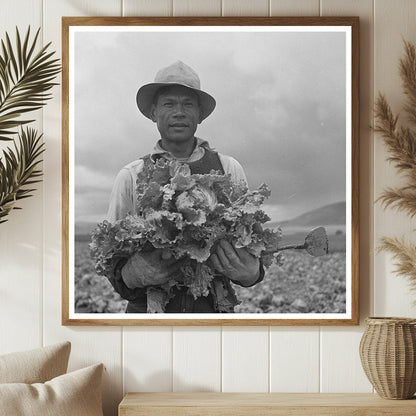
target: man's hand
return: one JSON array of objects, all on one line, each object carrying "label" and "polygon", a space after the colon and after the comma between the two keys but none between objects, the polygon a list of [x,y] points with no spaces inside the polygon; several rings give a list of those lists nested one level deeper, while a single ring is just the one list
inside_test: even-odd
[{"label": "man's hand", "polygon": [[216,270],[233,281],[240,283],[243,286],[250,286],[259,278],[260,268],[259,259],[252,255],[244,248],[237,248],[232,244],[225,240],[220,240],[216,247],[215,251],[209,258],[210,265]]},{"label": "man's hand", "polygon": [[171,254],[161,249],[156,249],[151,252],[139,252],[134,254],[127,262],[124,266],[121,271],[122,278],[127,287],[131,289],[140,288],[152,285],[160,285],[165,283],[168,281],[172,274],[179,270],[183,262],[174,258]]}]

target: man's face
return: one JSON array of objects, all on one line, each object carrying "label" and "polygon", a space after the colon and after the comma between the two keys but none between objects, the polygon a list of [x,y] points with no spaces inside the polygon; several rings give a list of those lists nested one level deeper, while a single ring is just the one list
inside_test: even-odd
[{"label": "man's face", "polygon": [[153,121],[157,123],[157,127],[160,133],[162,140],[169,142],[179,143],[186,142],[193,138],[198,125],[201,120],[201,111],[197,95],[193,91],[181,86],[173,86],[165,89],[159,94],[156,102],[152,107],[151,116]]}]

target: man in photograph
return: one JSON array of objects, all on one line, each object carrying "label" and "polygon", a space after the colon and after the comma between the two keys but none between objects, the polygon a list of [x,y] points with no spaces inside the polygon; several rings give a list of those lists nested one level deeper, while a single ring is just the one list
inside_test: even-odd
[{"label": "man in photograph", "polygon": [[[176,160],[189,166],[192,174],[207,174],[214,170],[223,174],[229,174],[233,182],[237,184],[242,182],[247,186],[246,176],[240,164],[233,158],[219,153],[209,146],[207,141],[195,136],[198,125],[211,114],[217,102],[211,95],[201,90],[199,77],[194,70],[180,61],[158,71],[154,82],[142,86],[137,93],[137,105],[142,114],[156,124],[160,137],[151,153],[136,160],[123,167],[116,178],[111,195],[107,219],[112,223],[134,213],[137,199],[136,190],[136,181],[139,173],[146,169],[147,164],[155,163],[159,159]],[[161,248],[137,252],[132,256],[117,263],[112,276],[108,276],[114,288],[123,298],[129,300],[126,313],[146,313],[148,309],[146,288],[165,284],[172,275],[179,271],[183,262],[175,258]],[[228,285],[232,282],[245,287],[253,286],[264,278],[264,270],[258,258],[252,255],[244,248],[237,248],[226,240],[220,240],[208,260],[210,266]],[[175,287],[174,296],[166,306],[165,313],[218,313],[212,294],[195,298],[189,293],[187,287]],[[235,296],[230,288],[228,296]]]}]

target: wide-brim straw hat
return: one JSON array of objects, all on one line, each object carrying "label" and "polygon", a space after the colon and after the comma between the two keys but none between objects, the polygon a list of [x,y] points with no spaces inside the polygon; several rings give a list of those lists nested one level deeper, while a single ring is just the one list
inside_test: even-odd
[{"label": "wide-brim straw hat", "polygon": [[201,121],[210,115],[216,106],[216,101],[211,95],[201,90],[200,85],[200,80],[196,72],[187,65],[180,61],[177,61],[171,65],[158,71],[154,82],[145,85],[140,88],[137,93],[136,98],[137,105],[139,109],[147,118],[151,118],[151,110],[155,94],[160,88],[177,85],[186,87],[198,95],[201,109]]}]

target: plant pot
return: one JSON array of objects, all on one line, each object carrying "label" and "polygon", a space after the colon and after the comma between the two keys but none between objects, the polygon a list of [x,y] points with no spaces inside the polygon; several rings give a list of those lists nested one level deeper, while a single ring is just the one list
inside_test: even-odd
[{"label": "plant pot", "polygon": [[408,318],[384,317],[370,317],[366,319],[366,328],[361,340],[359,349],[361,361],[364,371],[374,388],[381,397],[389,399],[408,399],[413,397],[416,391],[416,320]]}]

